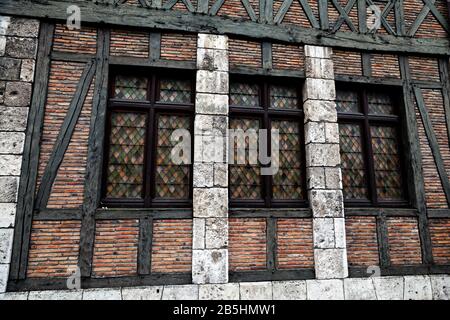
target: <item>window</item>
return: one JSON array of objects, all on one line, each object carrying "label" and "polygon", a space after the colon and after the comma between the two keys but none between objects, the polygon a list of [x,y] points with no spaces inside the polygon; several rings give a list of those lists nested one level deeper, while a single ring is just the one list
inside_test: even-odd
[{"label": "window", "polygon": [[163,76],[159,74],[119,73],[112,74],[110,96],[108,106],[106,141],[104,162],[103,205],[125,207],[186,207],[191,206],[192,192],[192,169],[190,164],[175,164],[172,160],[171,153],[174,146],[183,140],[172,138],[172,133],[178,129],[185,129],[192,133],[194,108],[193,99],[193,79],[188,75],[183,75],[178,72],[176,76],[165,71]]},{"label": "window", "polygon": [[[279,129],[279,159],[278,164],[279,170],[273,175],[262,175],[261,169],[270,165],[261,165],[260,162],[250,161],[248,150],[258,148],[249,136],[245,137],[246,159],[238,159],[237,145],[238,139],[231,140],[234,160],[230,165],[229,173],[230,187],[229,191],[231,207],[300,207],[306,204],[305,192],[306,188],[303,131],[303,118],[300,89],[302,85],[295,80],[288,80],[266,81],[243,78],[230,81],[230,130],[242,130],[248,134],[248,130]],[[270,153],[271,147],[270,135],[265,147]]]},{"label": "window", "polygon": [[388,90],[348,89],[337,90],[337,106],[339,121],[340,141],[344,196],[347,204],[353,205],[378,206],[402,206],[407,205],[407,193],[402,163],[401,124],[399,110],[400,102],[395,93]]}]

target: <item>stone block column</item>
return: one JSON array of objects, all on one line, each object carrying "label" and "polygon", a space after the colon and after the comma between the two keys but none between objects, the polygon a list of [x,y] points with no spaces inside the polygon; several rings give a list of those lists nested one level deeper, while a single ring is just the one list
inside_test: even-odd
[{"label": "stone block column", "polygon": [[348,276],[345,230],[345,224],[343,203],[342,180],[340,165],[339,132],[335,100],[336,96],[331,48],[306,45],[305,50],[305,59],[306,79],[303,90],[305,121],[306,162],[308,195],[313,215],[314,254],[316,278],[321,279],[327,279],[344,278]]},{"label": "stone block column", "polygon": [[229,84],[228,63],[228,37],[219,35],[198,34],[197,60],[196,111],[194,129],[193,198],[193,246],[192,269],[193,283],[199,284],[212,283],[228,283],[228,161],[227,157],[228,99]]},{"label": "stone block column", "polygon": [[11,257],[19,178],[21,170],[22,158],[28,112],[30,104],[37,48],[37,39],[39,31],[39,21],[4,16],[0,16],[0,293],[5,292],[9,273],[9,268]]}]

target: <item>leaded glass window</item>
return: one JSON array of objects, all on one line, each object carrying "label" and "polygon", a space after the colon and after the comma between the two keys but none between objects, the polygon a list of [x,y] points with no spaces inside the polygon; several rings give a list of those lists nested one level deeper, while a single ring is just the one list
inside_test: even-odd
[{"label": "leaded glass window", "polygon": [[[232,154],[230,160],[232,160],[229,170],[230,192],[230,205],[236,207],[291,207],[302,206],[306,205],[305,188],[305,174],[303,133],[303,118],[300,93],[301,84],[294,80],[265,81],[239,78],[230,80],[230,130],[239,129],[246,133],[245,142],[245,154],[237,152],[238,147],[235,137],[230,133],[232,140],[230,141]],[[268,137],[264,150],[271,150],[270,129],[278,130],[279,136],[277,143],[279,147],[278,158],[274,157],[271,164],[250,162],[249,150],[256,150],[256,158],[258,158],[258,152],[262,147],[259,138],[259,129],[267,129]],[[279,168],[272,174],[262,174],[271,165]],[[250,136],[253,129],[254,136]]]},{"label": "leaded glass window", "polygon": [[191,163],[180,163],[172,159],[171,151],[175,145],[184,138],[172,136],[176,129],[185,129],[189,133],[192,129],[194,107],[192,99],[192,77],[181,73],[174,75],[169,73],[162,76],[150,72],[144,75],[116,74],[112,73],[111,92],[108,107],[108,124],[106,137],[104,173],[103,204],[107,206],[165,207],[186,207],[191,206]]},{"label": "leaded glass window", "polygon": [[337,102],[339,122],[341,157],[341,163],[343,179],[344,196],[348,204],[382,206],[384,205],[407,205],[407,194],[402,165],[401,151],[402,149],[400,136],[401,128],[400,116],[398,111],[400,102],[396,99],[396,95],[388,90],[368,90],[363,88],[350,91],[345,89],[337,91]]}]

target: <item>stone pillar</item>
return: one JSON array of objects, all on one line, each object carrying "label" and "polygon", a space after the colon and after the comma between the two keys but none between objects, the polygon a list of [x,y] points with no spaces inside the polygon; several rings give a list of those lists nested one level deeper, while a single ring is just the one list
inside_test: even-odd
[{"label": "stone pillar", "polygon": [[8,278],[11,255],[15,218],[19,177],[21,169],[23,149],[28,111],[30,105],[37,47],[37,39],[39,31],[39,22],[34,20],[0,16],[0,293],[5,292]]},{"label": "stone pillar", "polygon": [[316,278],[323,279],[344,278],[348,276],[342,185],[342,178],[340,166],[339,133],[335,100],[336,96],[331,48],[306,45],[305,50],[305,59],[306,79],[303,90],[305,121],[306,162],[308,195],[313,215],[314,254]]},{"label": "stone pillar", "polygon": [[228,164],[227,153],[228,103],[229,80],[228,69],[228,41],[227,36],[198,34],[197,62],[196,111],[194,129],[193,198],[193,246],[192,269],[193,283],[199,284],[212,283],[228,283]]}]

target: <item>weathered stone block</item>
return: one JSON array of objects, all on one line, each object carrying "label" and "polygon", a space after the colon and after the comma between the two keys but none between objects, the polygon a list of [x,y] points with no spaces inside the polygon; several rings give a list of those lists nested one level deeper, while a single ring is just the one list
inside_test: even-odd
[{"label": "weathered stone block", "polygon": [[307,78],[304,83],[303,90],[303,101],[307,101],[308,99],[319,100],[335,100],[336,96],[335,84],[334,80],[319,79],[311,78]]},{"label": "weathered stone block", "polygon": [[344,288],[345,300],[378,300],[376,295],[374,286],[371,278],[360,279],[358,278],[353,278],[351,279],[344,279]]},{"label": "weathered stone block", "polygon": [[8,203],[12,202],[16,202],[17,198],[18,184],[18,178],[16,177],[0,177],[0,202]]},{"label": "weathered stone block", "polygon": [[335,279],[346,278],[348,274],[347,256],[346,249],[315,249],[314,252],[315,270],[317,279]]},{"label": "weathered stone block", "polygon": [[307,77],[311,78],[330,79],[334,80],[334,72],[333,61],[330,59],[326,59],[309,57],[305,59],[305,73]]},{"label": "weathered stone block", "polygon": [[322,166],[330,167],[334,167],[339,165],[341,161],[340,156],[340,151],[339,144],[323,144],[311,143],[306,145],[306,165],[309,167],[324,167]]},{"label": "weathered stone block", "polygon": [[27,292],[10,292],[6,293],[0,294],[0,301],[5,301],[22,300],[27,300],[28,298],[29,293]]},{"label": "weathered stone block", "polygon": [[0,35],[5,35],[7,34],[8,28],[11,22],[11,17],[7,16],[0,16]]},{"label": "weathered stone block", "polygon": [[227,50],[228,48],[228,37],[223,35],[219,35],[207,34],[199,33],[198,36],[198,47],[201,48],[205,48],[223,50]]},{"label": "weathered stone block", "polygon": [[226,218],[228,215],[228,189],[224,188],[214,188],[206,189],[194,188],[193,195],[193,207],[194,217],[201,218],[216,218],[221,217]]},{"label": "weathered stone block", "polygon": [[318,122],[322,121],[329,122],[336,122],[337,118],[336,105],[334,101],[316,100],[306,100],[303,106],[305,117],[305,122],[311,121]]},{"label": "weathered stone block", "polygon": [[309,45],[305,45],[305,55],[306,57],[319,58],[325,59],[327,58],[331,58],[333,52],[331,47],[315,46]]},{"label": "weathered stone block", "polygon": [[206,249],[220,249],[227,248],[228,244],[228,218],[206,218],[205,236],[206,235],[205,239]]},{"label": "weathered stone block", "polygon": [[228,250],[224,249],[220,249],[216,250],[212,249],[213,250],[193,250],[193,255],[192,259],[193,263],[192,268],[192,273],[193,283],[198,284],[211,284],[228,283]]},{"label": "weathered stone block", "polygon": [[306,281],[272,281],[273,291],[273,300],[306,300]]},{"label": "weathered stone block", "polygon": [[325,172],[326,188],[329,189],[342,189],[342,176],[341,169],[338,167],[334,168],[325,168]]},{"label": "weathered stone block", "polygon": [[433,299],[436,300],[450,300],[450,276],[448,275],[430,275],[431,284],[432,288]]},{"label": "weathered stone block", "polygon": [[228,110],[229,101],[228,95],[213,94],[203,93],[196,93],[196,113],[199,114],[223,115],[228,115]]},{"label": "weathered stone block", "polygon": [[25,134],[21,132],[0,132],[0,154],[21,154],[23,151],[23,147],[25,138]]},{"label": "weathered stone block", "polygon": [[326,139],[324,140],[328,143],[338,143],[340,142],[339,129],[338,123],[325,123],[325,133]]},{"label": "weathered stone block", "polygon": [[180,286],[166,285],[168,286],[164,286],[162,298],[162,300],[197,300],[199,295],[199,290],[198,285],[178,285]]},{"label": "weathered stone block", "polygon": [[[16,208],[16,204],[12,203],[0,203],[0,228],[10,228],[14,227],[15,219]],[[2,192],[1,189],[0,192]]]},{"label": "weathered stone block", "polygon": [[199,286],[199,300],[239,300],[239,283],[229,283],[227,284],[207,284]]},{"label": "weathered stone block", "polygon": [[161,300],[163,291],[163,287],[161,286],[151,286],[149,287],[138,287],[126,288],[122,288],[122,300]]},{"label": "weathered stone block", "polygon": [[6,37],[1,35],[0,36],[0,56],[4,56],[5,55],[6,47]]},{"label": "weathered stone block", "polygon": [[202,93],[228,94],[229,88],[229,77],[228,72],[215,71],[211,72],[212,71],[198,70],[197,73],[197,82],[196,91]]},{"label": "weathered stone block", "polygon": [[28,108],[22,107],[6,107],[0,106],[0,131],[25,131],[26,129],[27,120],[28,112]]},{"label": "weathered stone block", "polygon": [[307,300],[344,300],[344,295],[343,280],[333,279],[335,280],[306,280],[307,292]]},{"label": "weathered stone block", "polygon": [[194,163],[193,166],[193,187],[196,188],[212,187],[214,183],[214,173],[213,175],[214,169],[213,164],[209,163]]},{"label": "weathered stone block", "polygon": [[37,46],[37,39],[35,38],[11,37],[7,37],[6,43],[5,54],[10,57],[17,58],[27,58],[31,59],[35,58],[36,54]]},{"label": "weathered stone block", "polygon": [[100,289],[85,289],[83,292],[83,300],[120,300],[122,299],[121,290],[120,288],[104,288]]},{"label": "weathered stone block", "polygon": [[228,72],[229,67],[228,60],[228,52],[225,50],[221,50],[202,48],[197,49],[197,67],[199,70],[216,71],[221,71]]},{"label": "weathered stone block", "polygon": [[4,98],[4,102],[6,106],[15,107],[26,107],[30,105],[32,87],[31,83],[17,82],[8,82],[6,86],[5,94]]},{"label": "weathered stone block", "polygon": [[0,104],[3,104],[4,102],[4,97],[6,89],[6,82],[4,81],[0,81]]},{"label": "weathered stone block", "polygon": [[20,175],[21,165],[22,161],[22,157],[18,155],[0,155],[0,175],[4,176],[9,175],[13,175],[17,176]]},{"label": "weathered stone block", "polygon": [[272,289],[272,282],[241,282],[240,285],[240,294],[241,300],[272,300],[273,296]]},{"label": "weathered stone block", "polygon": [[307,188],[310,189],[325,189],[326,185],[325,182],[325,169],[321,167],[308,167],[307,170]]},{"label": "weathered stone block", "polygon": [[305,125],[305,142],[306,144],[311,143],[325,143],[326,141],[325,128],[325,123],[321,122],[307,122]]},{"label": "weathered stone block", "polygon": [[334,222],[334,218],[313,218],[313,230],[314,246],[315,248],[328,249],[335,247],[335,239]]},{"label": "weathered stone block", "polygon": [[[7,57],[1,57],[0,60],[0,80],[19,80],[20,76],[21,67],[21,63],[20,59],[16,59]],[[1,41],[0,44],[1,46]]]},{"label": "weathered stone block", "polygon": [[83,291],[81,290],[50,290],[46,291],[33,291],[29,292],[28,300],[48,300],[46,301],[55,300],[67,300],[71,301],[78,300],[82,300],[83,295]]},{"label": "weathered stone block", "polygon": [[25,37],[38,37],[39,33],[39,21],[34,19],[22,18],[12,17],[8,26],[6,34],[10,36]]},{"label": "weathered stone block", "polygon": [[404,300],[432,300],[433,296],[430,278],[429,276],[404,276]]},{"label": "weathered stone block", "polygon": [[373,283],[376,291],[376,295],[378,300],[402,300],[404,296],[404,281],[403,277],[372,277]]},{"label": "weathered stone block", "polygon": [[334,222],[335,243],[335,247],[345,249],[346,247],[346,237],[345,222],[345,218],[333,218]]},{"label": "weathered stone block", "polygon": [[228,124],[228,118],[224,116],[211,115],[197,114],[195,118],[194,133],[196,135],[219,135],[224,136],[227,134]]},{"label": "weathered stone block", "polygon": [[202,218],[194,218],[193,221],[193,249],[205,249],[205,241],[206,233],[205,235],[206,229],[205,231],[206,225],[206,219]]},{"label": "weathered stone block", "polygon": [[215,135],[198,135],[194,137],[194,162],[201,163],[227,163],[228,151],[228,138],[219,133]]},{"label": "weathered stone block", "polygon": [[20,80],[23,81],[27,82],[31,82],[34,80],[35,60],[31,59],[25,59],[21,61],[23,62],[22,63],[20,75]]},{"label": "weathered stone block", "polygon": [[0,264],[0,293],[2,293],[6,292],[8,278],[9,276],[9,264]]},{"label": "weathered stone block", "polygon": [[343,198],[342,191],[338,190],[310,190],[309,193],[309,198],[314,217],[319,218],[324,218],[329,217],[340,218],[344,217],[343,204]]},{"label": "weathered stone block", "polygon": [[12,247],[13,239],[13,234],[14,230],[12,229],[0,229],[0,264],[6,264],[10,263]]},{"label": "weathered stone block", "polygon": [[217,187],[228,187],[228,164],[226,164],[214,163],[214,186]]}]

